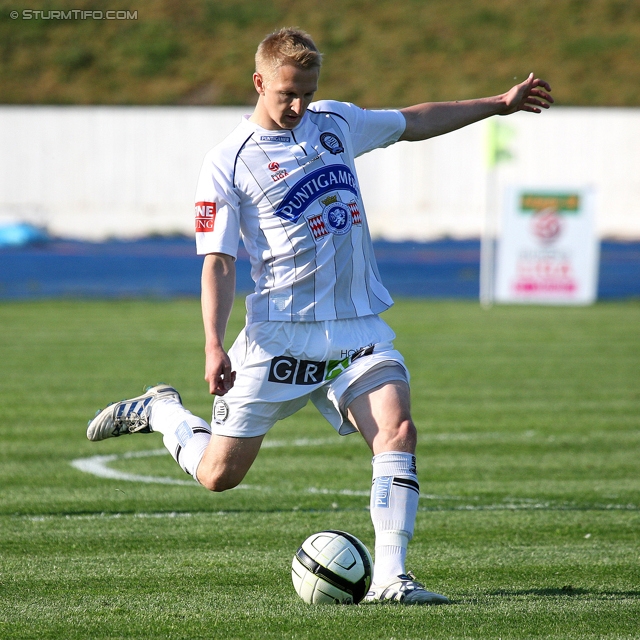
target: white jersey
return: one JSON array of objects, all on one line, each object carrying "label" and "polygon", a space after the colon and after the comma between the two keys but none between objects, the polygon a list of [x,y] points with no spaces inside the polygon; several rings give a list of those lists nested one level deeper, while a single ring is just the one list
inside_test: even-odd
[{"label": "white jersey", "polygon": [[320,101],[311,104],[299,125],[293,130],[268,131],[245,118],[237,128],[205,157],[196,192],[196,241],[198,254],[222,253],[237,257],[240,233],[251,260],[251,274],[257,288],[247,298],[247,322],[274,321],[319,321],[352,318],[380,313],[394,304],[381,282],[374,255],[353,159],[367,152],[396,142],[404,131],[406,123],[400,111],[384,110],[367,111],[347,103]]}]

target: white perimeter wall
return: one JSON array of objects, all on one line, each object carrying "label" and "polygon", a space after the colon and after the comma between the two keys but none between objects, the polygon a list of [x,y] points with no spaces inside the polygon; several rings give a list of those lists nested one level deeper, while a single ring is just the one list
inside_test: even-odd
[{"label": "white perimeter wall", "polygon": [[[0,224],[23,220],[47,227],[53,234],[78,238],[133,237],[150,233],[193,232],[193,194],[202,159],[207,150],[220,141],[251,108],[181,107],[76,107],[2,106],[0,110]],[[497,172],[498,194],[507,183],[540,188],[595,186],[597,194],[597,226],[600,237],[640,238],[640,109],[554,108],[540,115],[519,114],[498,120],[514,130],[510,145],[515,159],[500,164]],[[488,182],[485,161],[485,121],[445,136],[418,143],[400,143],[358,159],[358,172],[373,235],[390,239],[429,239],[443,236],[464,237],[480,236],[484,222]]]}]

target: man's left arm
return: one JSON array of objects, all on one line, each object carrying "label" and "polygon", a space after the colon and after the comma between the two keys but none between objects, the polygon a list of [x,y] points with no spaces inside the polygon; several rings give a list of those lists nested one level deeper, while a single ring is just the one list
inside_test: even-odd
[{"label": "man's left arm", "polygon": [[533,72],[525,81],[513,87],[506,93],[491,97],[465,101],[426,103],[411,106],[400,110],[406,121],[406,129],[398,140],[416,141],[430,138],[450,132],[494,115],[507,115],[520,111],[540,113],[542,109],[548,109],[553,102],[550,92],[551,88],[546,81],[534,77]]}]

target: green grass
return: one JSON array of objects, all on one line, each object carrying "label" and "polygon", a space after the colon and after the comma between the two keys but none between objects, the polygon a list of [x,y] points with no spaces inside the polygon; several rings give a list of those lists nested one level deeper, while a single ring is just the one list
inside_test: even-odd
[{"label": "green grass", "polygon": [[[466,99],[501,93],[533,71],[550,82],[558,105],[639,107],[640,103],[640,6],[637,0],[381,0],[298,0],[292,3],[258,0],[139,0],[129,7],[113,0],[83,0],[80,7],[75,0],[32,0],[25,2],[0,0],[0,104],[254,104],[256,96],[251,79],[255,49],[265,35],[281,27],[297,25],[311,33],[325,57],[318,97],[352,101],[364,107],[402,107],[426,101]],[[24,9],[38,11],[81,9],[99,11],[126,9],[137,14],[136,20],[22,19]],[[10,11],[18,11],[19,17],[11,20]]]},{"label": "green grass", "polygon": [[[412,372],[413,410],[420,434],[419,471],[422,495],[408,566],[432,588],[450,596],[453,606],[429,608],[306,606],[295,596],[289,575],[291,556],[307,534],[326,528],[343,528],[373,546],[367,494],[370,483],[370,455],[357,435],[340,439],[310,406],[273,429],[243,488],[215,496],[194,484],[152,484],[102,478],[79,471],[70,464],[75,459],[114,454],[110,468],[133,474],[188,479],[167,455],[123,456],[162,448],[159,434],[89,443],[83,434],[87,419],[106,402],[138,393],[146,384],[165,380],[178,387],[188,408],[208,419],[211,405],[203,379],[202,330],[197,300],[0,303],[0,638],[398,638],[640,638],[640,479],[637,472],[640,435],[640,304],[636,302],[597,305],[589,308],[497,307],[485,312],[472,303],[402,301],[386,314]],[[242,324],[241,304],[235,307],[229,334],[232,338]],[[300,437],[313,440],[310,446],[295,446]]]}]

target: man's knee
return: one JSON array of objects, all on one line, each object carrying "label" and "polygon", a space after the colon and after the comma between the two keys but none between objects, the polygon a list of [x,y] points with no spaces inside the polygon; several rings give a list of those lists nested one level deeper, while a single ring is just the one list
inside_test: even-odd
[{"label": "man's knee", "polygon": [[406,419],[400,421],[396,424],[377,431],[370,445],[375,454],[387,451],[397,451],[411,453],[415,453],[417,441],[417,431],[415,426],[411,419]]},{"label": "man's knee", "polygon": [[388,445],[396,448],[394,450],[410,452],[414,453],[417,442],[417,430],[412,420],[410,419],[405,419],[400,422],[396,429],[392,430],[388,433]]},{"label": "man's knee", "polygon": [[240,484],[247,472],[235,465],[217,464],[213,465],[205,459],[203,459],[197,469],[197,479],[199,483],[212,492],[222,492],[234,488]]},{"label": "man's knee", "polygon": [[221,492],[234,488],[240,484],[249,470],[259,451],[263,436],[248,438],[238,438],[213,435],[197,470],[197,481],[212,492]]},{"label": "man's knee", "polygon": [[236,477],[232,474],[225,473],[221,473],[214,469],[202,469],[203,465],[200,465],[197,472],[197,479],[199,483],[207,489],[213,492],[222,492],[234,488],[240,484],[242,477]]}]

